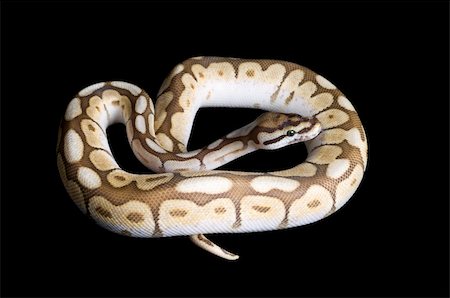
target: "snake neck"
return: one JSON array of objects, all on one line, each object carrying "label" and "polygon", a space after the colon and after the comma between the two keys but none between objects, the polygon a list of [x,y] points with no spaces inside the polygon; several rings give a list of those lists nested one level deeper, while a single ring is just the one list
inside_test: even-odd
[{"label": "snake neck", "polygon": [[254,121],[244,126],[235,130],[223,137],[200,149],[180,153],[168,152],[158,144],[156,139],[150,143],[152,150],[157,151],[161,163],[147,163],[153,171],[162,173],[167,172],[174,172],[198,170],[211,170],[216,169],[243,156],[258,150],[256,138],[253,131],[258,123]]}]

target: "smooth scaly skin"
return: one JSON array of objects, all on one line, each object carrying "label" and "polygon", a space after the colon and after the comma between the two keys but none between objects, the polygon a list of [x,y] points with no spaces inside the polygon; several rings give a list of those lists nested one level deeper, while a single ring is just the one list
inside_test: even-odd
[{"label": "smooth scaly skin", "polygon": [[[342,207],[355,192],[362,179],[367,160],[367,143],[363,127],[352,105],[338,89],[325,79],[308,69],[289,62],[270,60],[243,60],[239,59],[198,57],[190,59],[176,66],[164,83],[157,100],[155,114],[152,102],[146,93],[136,86],[122,82],[99,83],[82,90],[70,103],[62,121],[57,149],[58,167],[65,186],[77,206],[104,227],[115,232],[137,237],[154,237],[184,235],[199,235],[191,238],[198,244],[211,247],[219,255],[218,248],[198,234],[264,231],[298,226],[320,220]],[[293,113],[308,117],[316,116],[323,130],[315,139],[306,142],[308,157],[304,163],[284,171],[259,173],[202,170],[216,167],[246,153],[251,143],[239,141],[239,135],[228,136],[237,139],[217,141],[200,152],[184,153],[196,111],[205,106],[251,107],[282,113]],[[118,121],[126,124],[128,139],[137,158],[147,166],[158,172],[183,171],[178,173],[149,174],[145,175],[128,173],[118,166],[111,154],[105,133],[107,126]],[[267,131],[259,134],[256,140],[262,142],[280,139],[280,133],[267,126]]]}]

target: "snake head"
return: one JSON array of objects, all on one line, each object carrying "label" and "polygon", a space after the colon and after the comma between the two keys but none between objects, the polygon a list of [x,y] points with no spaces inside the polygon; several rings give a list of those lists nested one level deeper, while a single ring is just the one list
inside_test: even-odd
[{"label": "snake head", "polygon": [[271,112],[267,112],[263,114],[256,120],[257,124],[254,129],[254,140],[258,149],[272,150],[281,148],[293,144],[310,140],[317,136],[321,130],[321,124],[316,117],[309,118],[294,114],[284,114]]}]

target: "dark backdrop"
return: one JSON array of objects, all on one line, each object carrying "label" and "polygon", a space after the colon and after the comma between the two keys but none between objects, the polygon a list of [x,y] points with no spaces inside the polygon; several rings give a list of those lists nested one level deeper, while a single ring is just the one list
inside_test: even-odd
[{"label": "dark backdrop", "polygon": [[[128,3],[60,4],[51,3],[2,3],[1,198],[1,276],[2,294],[9,296],[145,296],[203,295],[375,296],[449,296],[448,161],[448,3],[388,3],[383,4],[266,2],[262,3]],[[161,83],[172,67],[189,57],[201,55],[281,59],[307,66],[335,83],[350,99],[360,114],[369,139],[369,165],[361,186],[348,204],[335,214],[315,224],[288,230],[261,233],[211,236],[221,245],[241,255],[239,262],[224,261],[194,247],[187,238],[134,239],[116,235],[96,226],[78,211],[67,195],[57,174],[55,148],[59,120],[71,98],[81,89],[95,82],[109,80],[124,80],[142,87],[154,98]],[[219,109],[204,109],[197,116],[190,148],[197,148],[254,119],[259,111]],[[226,169],[269,170],[294,166],[306,156],[292,152],[305,152],[302,144],[275,152],[258,152],[227,165]],[[110,129],[110,141],[121,165],[128,170],[143,170],[126,144],[124,127],[117,126]]]}]

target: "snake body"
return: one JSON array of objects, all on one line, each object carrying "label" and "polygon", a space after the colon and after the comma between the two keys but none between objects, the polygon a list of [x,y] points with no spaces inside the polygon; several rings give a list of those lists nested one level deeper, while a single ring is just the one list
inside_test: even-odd
[{"label": "snake body", "polygon": [[[155,106],[146,92],[133,84],[117,81],[97,83],[82,90],[69,102],[60,126],[57,147],[57,164],[64,186],[79,209],[107,229],[128,236],[143,237],[190,236],[195,243],[213,253],[229,259],[238,257],[222,249],[202,235],[210,233],[235,233],[273,230],[301,226],[324,218],[343,206],[355,192],[362,179],[367,163],[367,139],[359,117],[350,101],[328,80],[306,68],[290,62],[271,60],[256,60],[210,57],[195,57],[177,65],[162,84]],[[202,107],[235,107],[256,108],[269,111],[256,120],[201,149],[185,152],[196,112]],[[213,170],[231,160],[259,149],[275,149],[300,141],[306,141],[308,156],[304,162],[290,169],[264,173]],[[129,143],[136,157],[157,174],[134,174],[121,169],[113,157],[106,136],[106,127],[117,122],[125,124]]]}]

